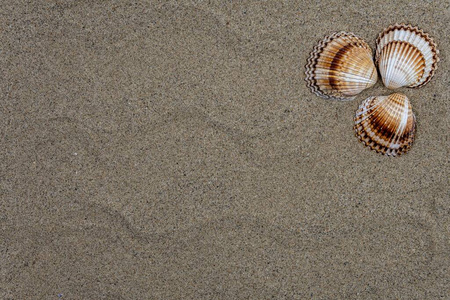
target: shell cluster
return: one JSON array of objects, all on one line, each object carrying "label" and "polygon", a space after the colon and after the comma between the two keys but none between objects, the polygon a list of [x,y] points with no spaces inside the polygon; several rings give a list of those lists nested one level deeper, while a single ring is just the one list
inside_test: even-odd
[{"label": "shell cluster", "polygon": [[[326,37],[315,46],[308,59],[305,72],[307,85],[313,93],[324,98],[339,100],[351,100],[362,91],[373,86],[377,81],[377,66],[384,85],[391,90],[402,87],[418,88],[423,86],[431,80],[437,68],[439,52],[435,43],[429,35],[417,27],[403,24],[396,24],[388,27],[380,33],[376,41],[376,47],[375,60],[373,60],[372,51],[366,42],[352,33],[342,32],[337,32]],[[362,143],[374,150],[388,156],[398,156],[408,151],[413,143],[416,126],[415,117],[409,99],[404,95],[397,92],[388,96],[369,97],[363,101],[356,112],[354,129],[357,136]]]}]

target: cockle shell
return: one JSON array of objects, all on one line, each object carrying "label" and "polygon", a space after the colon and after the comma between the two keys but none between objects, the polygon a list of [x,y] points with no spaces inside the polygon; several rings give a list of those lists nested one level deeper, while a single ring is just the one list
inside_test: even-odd
[{"label": "cockle shell", "polygon": [[427,34],[418,28],[410,25],[400,24],[396,24],[390,26],[380,33],[377,39],[376,56],[375,60],[378,67],[384,84],[387,88],[394,89],[404,86],[409,87],[420,87],[426,84],[434,75],[439,60],[436,45],[432,38]]},{"label": "cockle shell", "polygon": [[399,93],[395,93],[388,96],[369,97],[363,101],[356,113],[354,128],[357,136],[365,145],[378,152],[390,156],[396,156],[407,152],[410,148],[414,140],[415,130],[415,116],[412,111],[411,105],[408,99],[405,95]]},{"label": "cockle shell", "polygon": [[365,41],[351,33],[339,32],[326,37],[315,46],[309,57],[305,72],[307,85],[313,93],[321,97],[342,100],[351,100],[359,93],[365,89],[374,85],[377,80],[377,72],[373,61],[371,48]]}]

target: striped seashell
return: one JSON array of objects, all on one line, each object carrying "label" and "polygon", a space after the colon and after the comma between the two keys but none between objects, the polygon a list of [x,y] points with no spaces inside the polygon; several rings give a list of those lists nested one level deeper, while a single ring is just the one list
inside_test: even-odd
[{"label": "striped seashell", "polygon": [[407,152],[410,148],[414,140],[415,130],[415,118],[409,100],[405,95],[398,93],[394,93],[388,96],[384,96],[370,97],[363,101],[356,113],[354,128],[357,136],[365,145],[378,152],[390,156],[396,156]]},{"label": "striped seashell", "polygon": [[365,89],[374,85],[377,80],[377,73],[372,56],[372,50],[366,42],[352,33],[340,32],[326,37],[315,46],[309,57],[306,67],[306,79],[307,85],[313,93],[324,98],[342,100],[350,100],[354,99],[356,95]]},{"label": "striped seashell", "polygon": [[427,34],[418,28],[410,25],[400,24],[396,24],[390,26],[380,33],[377,39],[376,56],[375,60],[380,72],[384,85],[389,88],[393,89],[405,86],[408,87],[420,87],[426,84],[434,75],[439,60],[436,45],[432,38]]}]

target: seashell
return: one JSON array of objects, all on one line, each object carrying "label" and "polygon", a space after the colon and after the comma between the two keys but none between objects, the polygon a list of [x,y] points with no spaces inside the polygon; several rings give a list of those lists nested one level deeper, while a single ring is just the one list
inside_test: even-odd
[{"label": "seashell", "polygon": [[357,136],[365,145],[378,152],[390,156],[396,156],[407,152],[410,148],[414,140],[415,130],[415,116],[412,111],[411,105],[408,99],[405,95],[398,93],[394,93],[388,96],[369,97],[363,101],[356,113],[354,128]]},{"label": "seashell", "polygon": [[380,33],[377,39],[376,56],[375,60],[380,72],[384,85],[389,88],[393,89],[405,86],[408,87],[420,87],[426,84],[434,75],[439,60],[438,55],[439,52],[433,39],[427,34],[418,28],[410,25],[400,24],[396,24],[390,26]]},{"label": "seashell", "polygon": [[340,32],[326,37],[315,46],[309,57],[305,72],[307,85],[313,93],[321,97],[342,100],[350,100],[354,99],[356,95],[365,89],[374,85],[377,80],[377,73],[372,56],[372,50],[366,42],[352,33]]}]

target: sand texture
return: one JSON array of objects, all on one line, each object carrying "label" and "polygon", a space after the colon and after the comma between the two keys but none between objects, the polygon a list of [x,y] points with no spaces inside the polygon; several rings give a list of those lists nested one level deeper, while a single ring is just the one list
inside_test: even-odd
[{"label": "sand texture", "polygon": [[[336,1],[52,1],[0,1],[0,299],[396,299],[450,299],[450,134],[449,89],[450,9],[448,1]],[[390,159],[367,149],[354,137],[353,116],[364,98],[392,93],[380,83],[347,102],[325,100],[311,93],[305,84],[304,66],[311,50],[322,37],[335,31],[351,31],[366,40],[373,49],[378,32],[397,21],[420,26],[433,37],[439,46],[441,62],[433,80],[421,89],[398,89],[409,97],[417,118],[417,139],[408,154]]]}]

